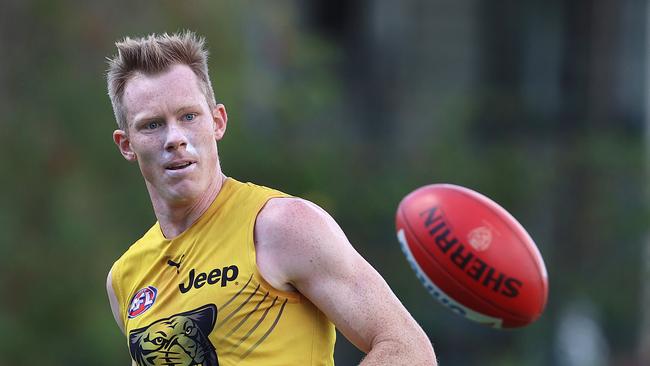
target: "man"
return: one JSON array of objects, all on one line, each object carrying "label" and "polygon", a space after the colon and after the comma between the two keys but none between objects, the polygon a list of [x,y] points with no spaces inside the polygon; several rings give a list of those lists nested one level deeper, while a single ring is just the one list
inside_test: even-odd
[{"label": "man", "polygon": [[315,204],[274,190],[226,177],[220,167],[217,144],[225,134],[228,119],[225,105],[216,103],[207,70],[207,55],[203,40],[190,33],[155,35],[138,39],[127,38],[117,43],[118,53],[109,63],[108,88],[119,128],[112,135],[124,159],[139,164],[158,222],[114,264],[107,278],[107,289],[113,314],[122,331],[127,335],[134,365],[333,365],[334,325],[366,355],[361,365],[436,365],[433,349],[426,335],[395,296],[382,278],[353,248],[335,221]]}]

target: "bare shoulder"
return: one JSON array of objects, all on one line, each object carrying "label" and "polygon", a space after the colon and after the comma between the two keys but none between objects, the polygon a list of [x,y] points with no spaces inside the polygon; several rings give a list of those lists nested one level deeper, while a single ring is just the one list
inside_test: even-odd
[{"label": "bare shoulder", "polygon": [[281,245],[284,243],[288,245],[296,244],[292,239],[300,241],[309,238],[324,230],[338,229],[338,226],[329,214],[315,204],[304,199],[290,197],[292,198],[274,198],[268,201],[259,214],[255,226],[256,242],[259,241],[266,245]]},{"label": "bare shoulder", "polygon": [[315,204],[306,200],[298,198],[275,198],[270,200],[260,212],[255,225],[255,243],[257,254],[257,262],[260,272],[267,281],[275,287],[284,290],[295,290],[296,283],[315,265],[328,263],[328,259],[336,252],[351,250],[351,246],[340,227],[329,214]]}]

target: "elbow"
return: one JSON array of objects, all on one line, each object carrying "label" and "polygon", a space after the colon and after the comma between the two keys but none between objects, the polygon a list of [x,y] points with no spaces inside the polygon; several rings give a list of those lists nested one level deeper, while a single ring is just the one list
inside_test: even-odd
[{"label": "elbow", "polygon": [[434,350],[432,345],[430,341],[426,338],[422,348],[419,349],[418,352],[421,352],[423,356],[422,365],[424,365],[437,366],[438,364]]},{"label": "elbow", "polygon": [[423,365],[433,366],[437,366],[438,364],[434,349],[432,344],[426,333],[422,330],[419,337],[419,342],[412,342],[412,345],[416,348],[409,350],[415,354],[420,354],[422,358],[421,363]]},{"label": "elbow", "polygon": [[426,339],[422,342],[415,342],[411,343],[411,348],[407,351],[413,359],[411,365],[426,366],[437,366],[438,364],[434,350],[432,344]]},{"label": "elbow", "polygon": [[432,346],[430,344],[430,357],[429,355],[430,364],[433,366],[438,366],[438,364],[436,356]]},{"label": "elbow", "polygon": [[405,359],[411,359],[410,365],[425,366],[437,366],[438,364],[433,346],[426,334],[422,331],[420,335],[412,338],[410,342],[401,344],[406,356]]}]

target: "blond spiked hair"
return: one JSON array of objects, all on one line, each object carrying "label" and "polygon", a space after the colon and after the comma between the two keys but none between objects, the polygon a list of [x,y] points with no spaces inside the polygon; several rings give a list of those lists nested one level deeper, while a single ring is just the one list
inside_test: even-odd
[{"label": "blond spiked hair", "polygon": [[115,43],[119,53],[108,60],[109,66],[107,73],[108,92],[119,128],[128,133],[126,113],[122,100],[126,84],[136,73],[154,74],[166,71],[171,66],[177,64],[188,65],[198,78],[200,86],[211,109],[217,106],[208,72],[208,52],[205,47],[205,39],[190,31],[185,31],[178,33],[157,35],[153,34],[146,37],[136,38],[126,37],[121,41]]}]

